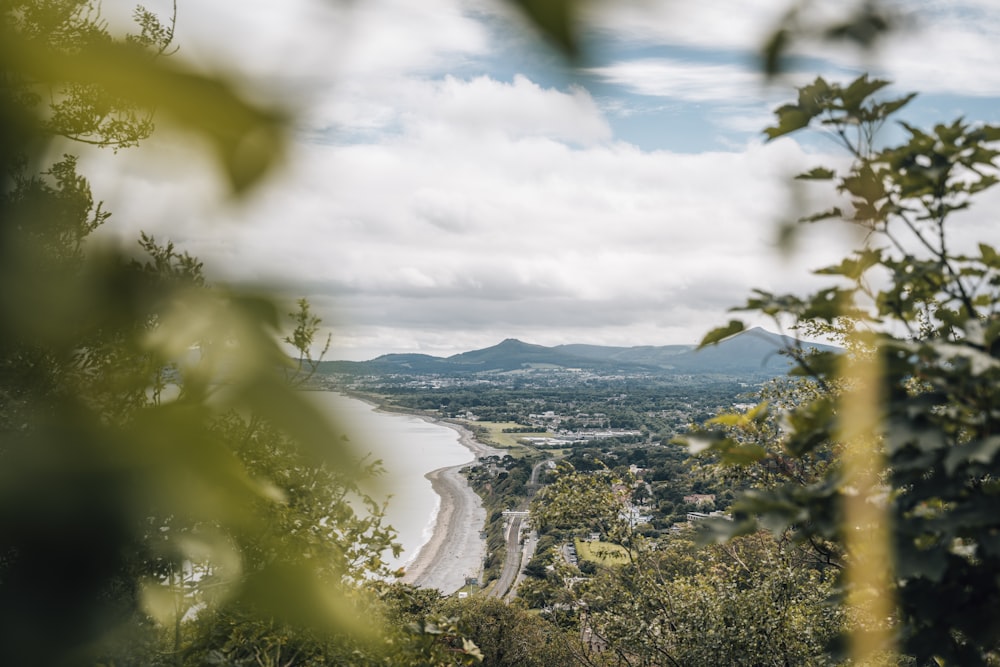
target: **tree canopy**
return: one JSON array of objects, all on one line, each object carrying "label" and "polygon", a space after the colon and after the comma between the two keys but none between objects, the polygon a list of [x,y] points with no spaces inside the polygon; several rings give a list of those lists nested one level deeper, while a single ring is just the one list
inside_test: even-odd
[{"label": "tree canopy", "polygon": [[[845,86],[818,78],[800,90],[797,101],[777,109],[777,124],[766,131],[770,139],[811,128],[836,138],[853,160],[844,172],[819,166],[797,178],[831,183],[844,202],[835,208],[802,217],[803,224],[834,218],[864,230],[866,244],[838,264],[817,271],[832,280],[831,286],[805,297],[757,292],[742,309],[769,315],[807,335],[826,334],[845,342],[845,352],[799,355],[797,375],[811,388],[791,401],[764,403],[745,415],[718,419],[698,438],[729,464],[786,471],[769,485],[746,494],[733,506],[738,522],[720,526],[728,534],[740,533],[760,525],[791,531],[797,540],[838,544],[847,573],[847,597],[866,620],[854,635],[862,654],[886,647],[898,634],[901,650],[923,664],[986,664],[997,658],[997,570],[995,486],[997,459],[995,415],[1000,264],[996,249],[983,242],[972,252],[954,250],[952,231],[978,194],[995,185],[1000,128],[959,119],[927,130],[899,121],[907,136],[900,145],[880,146],[876,130],[899,114],[912,95],[887,100],[878,94],[888,83],[863,76]],[[706,337],[707,342],[741,329],[739,321]],[[804,477],[790,473],[805,466],[811,471]],[[780,421],[780,428],[760,426]]]},{"label": "tree canopy", "polygon": [[[0,651],[6,664],[92,664],[124,641],[178,626],[191,610],[225,607],[306,628],[370,638],[370,626],[359,623],[353,593],[365,576],[389,576],[381,553],[396,548],[393,531],[381,524],[381,508],[364,495],[357,483],[369,475],[325,418],[286,381],[285,370],[296,372],[279,341],[283,330],[301,358],[310,358],[316,321],[303,302],[288,326],[281,319],[282,306],[268,295],[207,283],[198,260],[144,234],[136,251],[95,245],[89,237],[110,215],[94,197],[72,154],[49,166],[39,165],[44,146],[58,137],[120,150],[139,143],[152,131],[153,114],[169,114],[212,139],[236,192],[253,184],[277,156],[282,128],[277,113],[252,106],[231,92],[224,82],[194,73],[167,58],[174,30],[142,8],[136,9],[137,34],[113,38],[89,1],[0,3],[0,108],[2,115],[0,214],[0,613]],[[152,664],[168,658],[136,651],[129,660]],[[254,134],[257,153],[245,146],[246,133]],[[183,642],[177,637],[171,650],[179,661]]]}]

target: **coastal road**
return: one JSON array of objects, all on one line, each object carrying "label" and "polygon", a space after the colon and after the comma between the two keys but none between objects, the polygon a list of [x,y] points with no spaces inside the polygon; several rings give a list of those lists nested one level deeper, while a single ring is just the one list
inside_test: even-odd
[{"label": "coastal road", "polygon": [[521,560],[520,531],[523,517],[515,514],[511,519],[507,535],[507,547],[504,561],[504,565],[496,584],[490,591],[490,596],[500,598],[505,596],[510,589],[521,569]]},{"label": "coastal road", "polygon": [[[510,597],[514,593],[513,589],[523,565],[521,561],[521,525],[527,513],[528,503],[526,499],[521,508],[522,514],[516,514],[510,517],[510,525],[507,529],[507,552],[504,556],[503,567],[495,585],[490,591],[490,596],[495,598]],[[533,497],[540,486],[538,479],[541,475],[543,470],[557,459],[546,459],[535,464],[531,469],[531,477],[528,481],[528,498]]]},{"label": "coastal road", "polygon": [[513,584],[506,595],[506,598],[509,602],[517,593],[518,589],[525,577],[525,568],[533,557],[537,547],[538,537],[538,533],[532,530],[528,532],[525,538],[524,544],[521,556],[521,561],[522,565]]},{"label": "coastal road", "polygon": [[[506,549],[503,568],[499,576],[496,584],[490,592],[490,596],[500,598],[513,594],[513,587],[522,569],[522,548],[520,542],[520,531],[524,516],[519,515],[511,516],[511,522],[507,532]],[[532,498],[540,486],[538,479],[543,469],[548,466],[553,459],[547,459],[537,463],[533,466],[530,478],[527,484],[528,499]],[[526,500],[520,509],[525,512],[529,500]]]},{"label": "coastal road", "polygon": [[528,498],[532,498],[540,486],[538,479],[543,469],[547,468],[551,464],[558,460],[554,458],[547,458],[537,463],[533,466],[530,478],[527,484]]}]

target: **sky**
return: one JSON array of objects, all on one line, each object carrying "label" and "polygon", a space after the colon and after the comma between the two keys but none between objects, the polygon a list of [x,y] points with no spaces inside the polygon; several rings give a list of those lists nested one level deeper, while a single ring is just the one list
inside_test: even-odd
[{"label": "sky", "polygon": [[[576,68],[547,46],[503,0],[284,0],[179,0],[176,27],[177,58],[232,80],[254,100],[294,111],[292,141],[283,166],[247,198],[233,202],[195,138],[160,131],[138,150],[88,152],[81,161],[96,194],[114,214],[100,234],[132,243],[141,229],[203,259],[212,281],[275,285],[286,295],[307,297],[333,337],[330,359],[366,359],[396,351],[445,356],[515,338],[538,344],[660,345],[698,342],[707,331],[726,322],[754,289],[800,292],[826,284],[810,271],[837,261],[862,241],[841,224],[804,227],[793,253],[781,253],[776,242],[779,225],[830,203],[824,187],[791,188],[790,176],[818,165],[844,165],[845,156],[829,138],[810,133],[765,143],[763,133],[777,107],[818,74],[844,84],[865,71],[895,82],[888,94],[921,93],[903,115],[922,127],[957,117],[1000,124],[1000,14],[993,0],[913,0],[897,5],[899,29],[873,54],[819,44],[801,48],[785,80],[765,85],[756,62],[760,46],[790,2],[783,0],[621,0],[594,4],[583,23],[586,56]],[[1000,242],[988,214],[1000,201],[992,191],[960,221],[958,243]],[[101,5],[112,27],[123,25],[130,4],[117,0]],[[146,8],[169,17],[171,2],[148,0]],[[813,2],[821,13],[847,3]]]}]

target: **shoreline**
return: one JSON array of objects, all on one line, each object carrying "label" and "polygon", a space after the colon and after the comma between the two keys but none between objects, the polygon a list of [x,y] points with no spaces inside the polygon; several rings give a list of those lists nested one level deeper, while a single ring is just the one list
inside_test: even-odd
[{"label": "shoreline", "polygon": [[425,589],[436,589],[447,596],[464,587],[467,577],[480,577],[487,544],[480,536],[485,527],[487,516],[480,497],[471,487],[460,470],[474,464],[482,457],[493,455],[503,456],[506,451],[476,442],[473,432],[461,424],[424,414],[402,410],[385,410],[379,404],[364,396],[353,394],[344,394],[352,398],[368,404],[377,412],[412,415],[428,422],[454,430],[458,435],[459,444],[469,450],[473,458],[465,463],[436,469],[425,474],[439,500],[431,535],[405,568],[405,573],[400,581]]},{"label": "shoreline", "polygon": [[504,451],[478,443],[470,430],[452,422],[425,417],[428,421],[455,430],[459,436],[459,443],[471,451],[474,457],[472,461],[432,471],[424,475],[440,499],[431,537],[420,549],[400,581],[422,588],[438,589],[445,594],[451,594],[463,587],[467,577],[480,578],[487,545],[480,535],[485,528],[486,512],[481,499],[470,486],[460,470],[476,462],[481,456],[500,454]]}]

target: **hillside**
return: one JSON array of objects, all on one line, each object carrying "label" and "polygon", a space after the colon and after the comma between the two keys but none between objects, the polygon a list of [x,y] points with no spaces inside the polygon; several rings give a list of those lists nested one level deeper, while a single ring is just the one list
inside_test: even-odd
[{"label": "hillside", "polygon": [[[320,373],[448,375],[490,372],[506,372],[532,369],[541,370],[577,369],[603,374],[646,375],[653,374],[678,375],[776,376],[786,373],[791,363],[781,351],[797,344],[795,339],[755,328],[698,351],[695,345],[675,345],[622,347],[576,344],[569,344],[549,347],[527,343],[514,339],[507,339],[494,346],[445,357],[417,354],[387,354],[365,362],[336,361],[321,363]],[[837,350],[830,346],[811,343],[801,343],[806,349]]]}]

